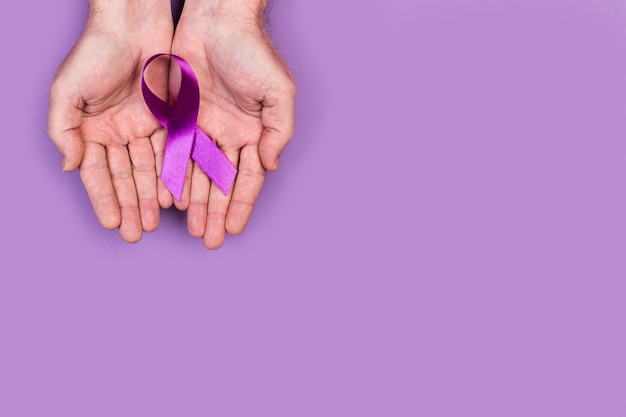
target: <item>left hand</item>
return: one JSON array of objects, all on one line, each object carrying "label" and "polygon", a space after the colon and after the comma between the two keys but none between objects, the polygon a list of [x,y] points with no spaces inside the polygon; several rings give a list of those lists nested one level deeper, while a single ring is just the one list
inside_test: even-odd
[{"label": "left hand", "polygon": [[[180,209],[188,209],[188,228],[191,235],[202,239],[208,249],[217,249],[223,244],[226,232],[233,234],[241,233],[247,224],[264,181],[266,170],[277,170],[279,155],[294,134],[295,86],[291,73],[270,40],[263,25],[263,2],[252,0],[256,7],[222,6],[232,8],[227,10],[206,6],[216,0],[188,0],[175,33],[171,53],[181,56],[190,63],[198,76],[201,97],[198,124],[217,144],[239,171],[234,186],[226,196],[214,185],[197,165],[192,164],[181,201],[174,204]],[[171,76],[170,87],[177,85],[180,74],[174,71]]]},{"label": "left hand", "polygon": [[[89,20],[79,40],[58,69],[51,87],[48,132],[62,156],[63,168],[66,172],[78,169],[96,214],[102,226],[108,229],[119,228],[120,235],[126,242],[136,242],[141,239],[142,233],[154,231],[159,225],[159,201],[164,208],[171,204],[171,196],[165,192],[163,184],[157,182],[158,167],[155,162],[164,147],[165,132],[146,108],[141,94],[140,81],[142,65],[152,54],[170,50],[173,32],[169,2],[154,3],[137,0],[129,1],[91,0]],[[168,66],[158,67],[158,83],[153,83],[159,92],[166,93]]]}]

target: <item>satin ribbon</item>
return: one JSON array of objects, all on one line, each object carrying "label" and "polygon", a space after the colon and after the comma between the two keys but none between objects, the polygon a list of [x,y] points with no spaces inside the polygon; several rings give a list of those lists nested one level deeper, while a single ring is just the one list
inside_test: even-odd
[{"label": "satin ribbon", "polygon": [[[142,76],[142,91],[146,104],[154,116],[168,132],[161,175],[161,179],[175,198],[180,201],[182,194],[188,163],[190,157],[196,162],[218,188],[226,195],[229,191],[236,176],[237,170],[222,151],[215,144],[197,125],[200,97],[198,81],[192,68],[184,59],[176,55],[164,54],[159,54],[150,58],[144,66]],[[169,56],[179,64],[181,70],[182,78],[178,98],[173,106],[162,100],[151,91],[145,80],[145,71],[154,60],[163,56]]]}]

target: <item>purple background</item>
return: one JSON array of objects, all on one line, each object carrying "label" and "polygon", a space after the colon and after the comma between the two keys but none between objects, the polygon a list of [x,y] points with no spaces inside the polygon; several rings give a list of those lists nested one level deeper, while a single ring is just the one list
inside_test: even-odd
[{"label": "purple background", "polygon": [[626,8],[608,0],[345,0],[275,0],[270,16],[272,36],[295,74],[299,88],[296,135],[281,161],[281,170],[269,176],[250,225],[242,236],[230,236],[222,249],[212,253],[187,234],[184,215],[165,211],[160,229],[133,246],[99,227],[77,174],[62,174],[59,158],[46,133],[48,86],[55,68],[78,37],[86,16],[85,0],[5,2],[0,31],[3,49],[0,177],[2,181],[0,279],[0,416],[481,416],[626,416],[626,273]]}]

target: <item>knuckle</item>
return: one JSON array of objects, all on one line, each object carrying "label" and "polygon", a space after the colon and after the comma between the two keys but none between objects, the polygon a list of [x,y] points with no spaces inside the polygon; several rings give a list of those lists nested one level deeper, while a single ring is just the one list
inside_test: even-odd
[{"label": "knuckle", "polygon": [[240,176],[247,177],[247,178],[255,181],[256,182],[263,182],[265,177],[265,173],[262,171],[257,169],[247,168],[240,168],[238,174]]}]

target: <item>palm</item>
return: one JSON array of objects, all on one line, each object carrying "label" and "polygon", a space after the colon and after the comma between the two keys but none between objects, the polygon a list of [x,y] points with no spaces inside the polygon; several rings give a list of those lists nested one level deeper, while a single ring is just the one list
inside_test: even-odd
[{"label": "palm", "polygon": [[159,127],[155,119],[151,116],[142,99],[139,81],[141,65],[148,58],[133,50],[133,45],[111,41],[104,42],[96,39],[87,42],[109,45],[109,49],[91,48],[90,54],[96,54],[89,59],[90,66],[84,66],[80,69],[92,79],[81,87],[83,99],[81,131],[85,141],[90,141],[105,146],[126,146],[142,138],[150,137]]},{"label": "palm", "polygon": [[182,56],[193,66],[200,81],[201,97],[201,105],[198,123],[218,144],[225,151],[241,150],[244,146],[258,144],[263,128],[261,117],[263,92],[258,69],[251,68],[251,63],[243,61],[244,54],[240,47],[231,49],[228,41],[219,41],[213,45],[204,45],[201,35],[186,32],[183,25],[176,34],[172,49],[173,53]]},{"label": "palm", "polygon": [[216,187],[211,187],[209,180],[195,165],[185,195],[188,200],[178,204],[183,208],[189,207],[188,223],[191,234],[198,237],[204,236],[205,245],[210,248],[217,248],[223,243],[225,232],[238,233],[243,230],[251,214],[254,203],[264,181],[265,168],[259,151],[264,133],[271,128],[273,114],[267,102],[268,96],[280,89],[280,83],[286,79],[290,80],[288,70],[263,33],[237,30],[220,30],[211,32],[205,22],[183,14],[172,45],[172,52],[186,59],[196,71],[200,85],[201,100],[198,123],[201,128],[208,133],[239,170],[234,188],[228,196],[222,195]]}]

